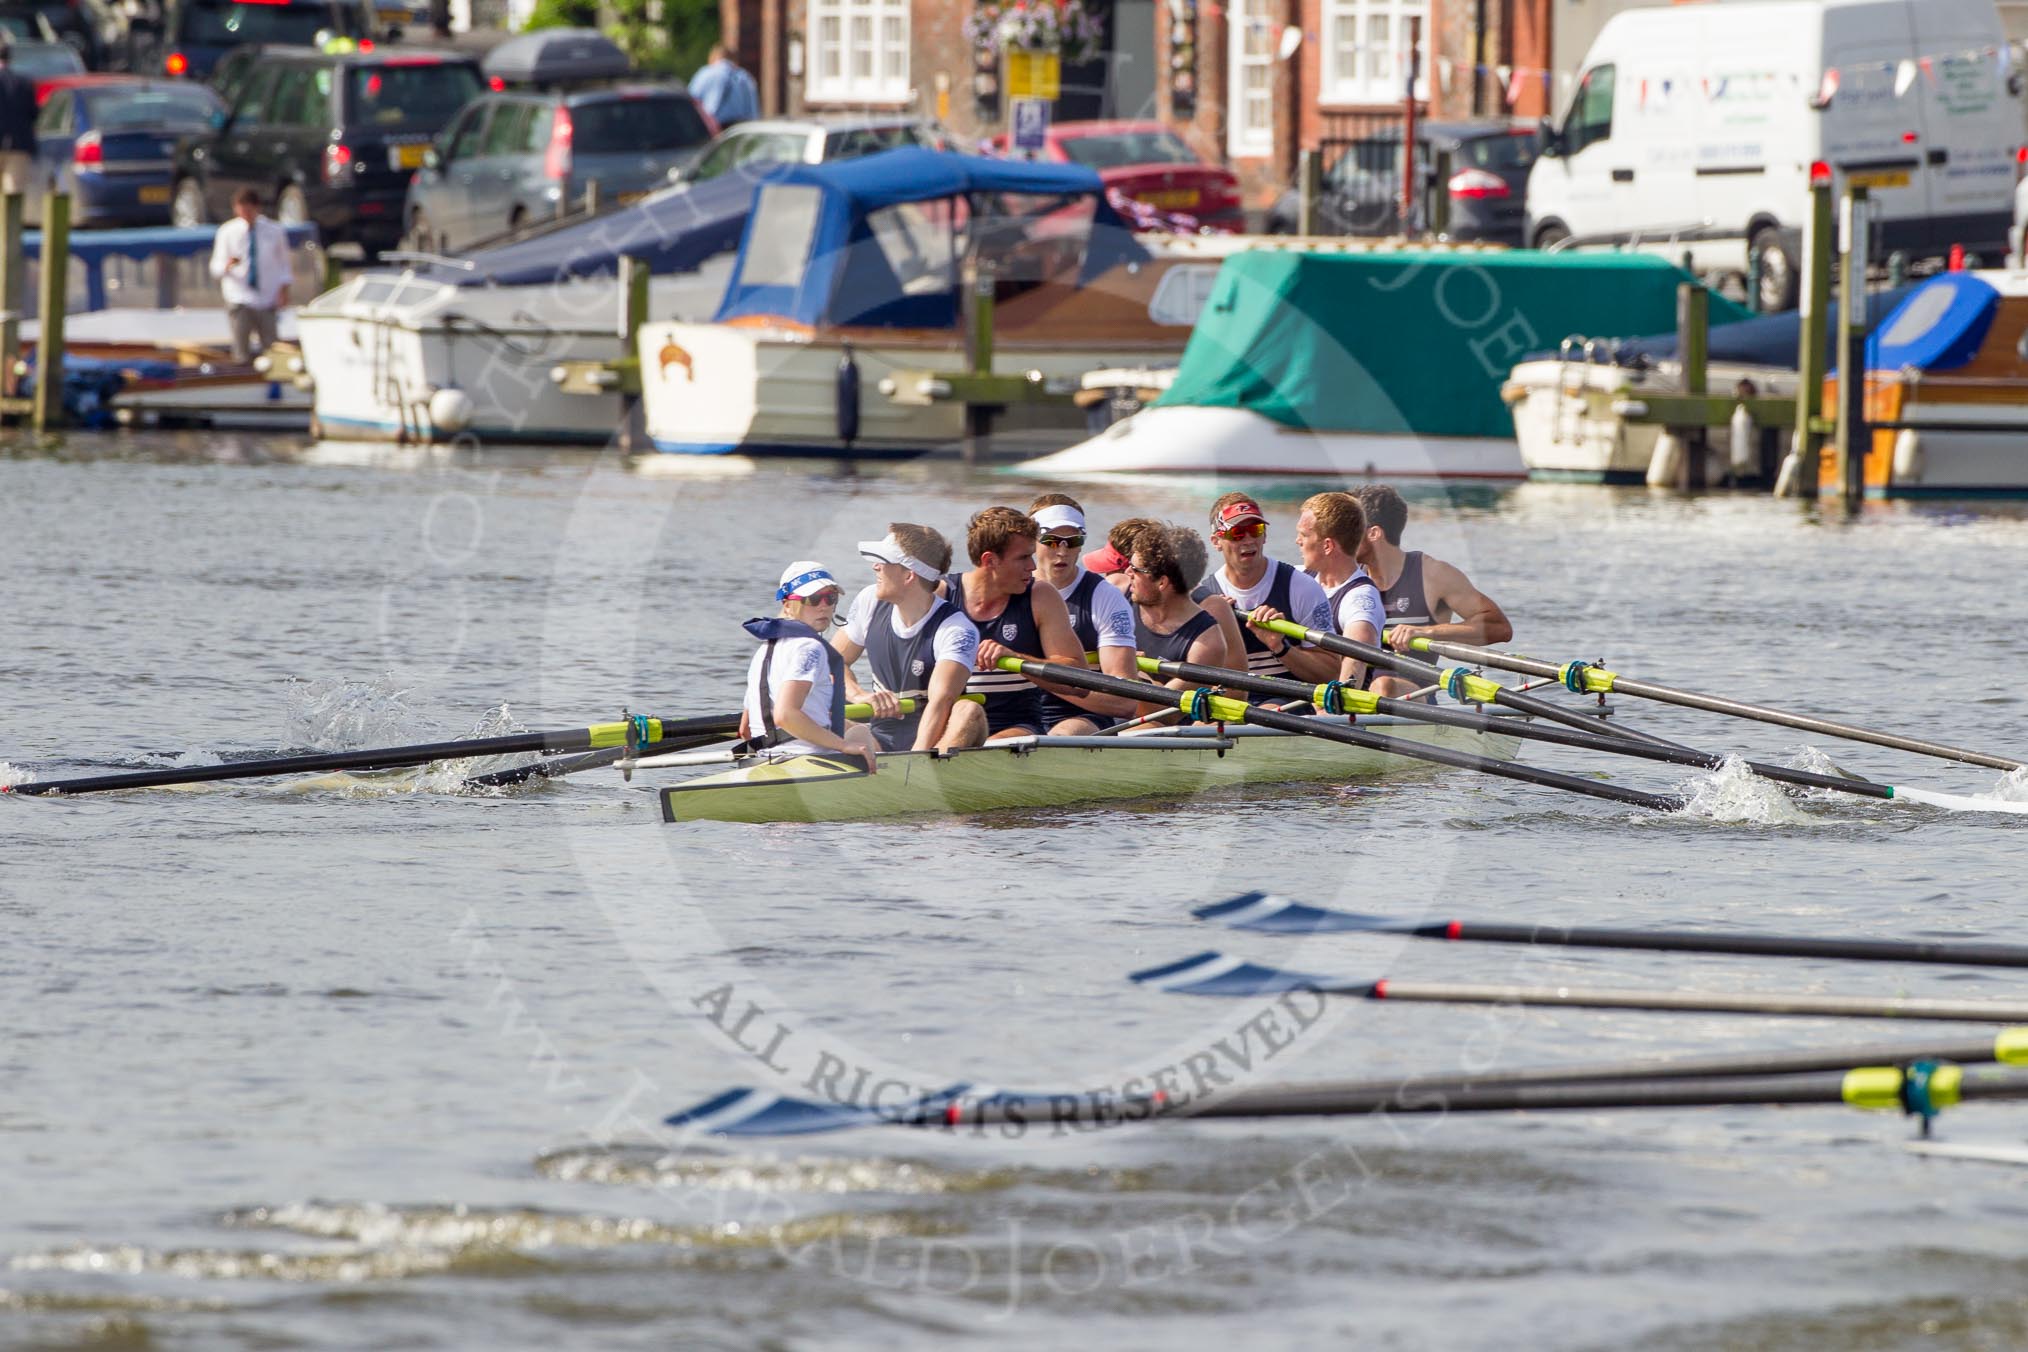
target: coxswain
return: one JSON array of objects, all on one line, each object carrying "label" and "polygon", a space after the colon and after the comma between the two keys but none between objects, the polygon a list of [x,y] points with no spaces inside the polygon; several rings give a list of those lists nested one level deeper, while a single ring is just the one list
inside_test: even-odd
[{"label": "coxswain", "polygon": [[[1426,661],[1429,655],[1412,651],[1408,642],[1415,637],[1489,647],[1510,641],[1514,628],[1500,606],[1475,588],[1459,568],[1420,551],[1405,551],[1399,547],[1408,514],[1405,502],[1393,487],[1376,483],[1353,491],[1366,517],[1366,531],[1359,559],[1381,589],[1387,627],[1385,635],[1388,646]],[[1376,673],[1372,687],[1378,694],[1399,695],[1415,689],[1415,683],[1404,678]]]},{"label": "coxswain", "polygon": [[1055,693],[1074,698],[1078,706],[1107,715],[1129,713],[1134,703],[1121,698],[1049,686],[1025,676],[997,670],[998,660],[1010,656],[1080,667],[1087,665],[1061,595],[1050,585],[1035,586],[1040,528],[1033,518],[1011,507],[993,506],[974,514],[967,526],[966,550],[975,567],[944,579],[946,595],[958,603],[981,637],[974,670],[966,691],[983,697],[987,740],[1043,733],[1045,726],[1043,694]]},{"label": "coxswain", "polygon": [[775,595],[780,607],[776,617],[747,620],[743,627],[762,644],[750,664],[738,733],[742,741],[783,754],[842,753],[864,757],[868,771],[876,770],[876,742],[866,725],[846,723],[845,660],[825,639],[842,595],[838,582],[820,562],[793,562],[784,572]]},{"label": "coxswain", "polygon": [[[1073,634],[1088,662],[1095,657],[1101,672],[1122,679],[1137,679],[1134,603],[1097,573],[1081,565],[1079,554],[1088,536],[1084,511],[1078,501],[1062,493],[1046,493],[1035,499],[1027,510],[1038,526],[1038,575],[1062,595]],[[1114,720],[1055,693],[1044,692],[1041,702],[1045,731],[1056,736],[1092,735]]]},{"label": "coxswain", "polygon": [[[857,595],[848,610],[845,633],[834,645],[846,664],[847,697],[873,705],[872,734],[884,751],[944,750],[981,743],[987,730],[979,707],[959,701],[979,651],[979,633],[955,603],[938,595],[938,586],[951,558],[951,547],[936,530],[910,523],[892,523],[886,538],[859,544],[859,552],[871,561],[876,581]],[[865,654],[875,688],[867,691],[856,679],[851,667]],[[922,691],[915,714],[902,716],[897,700],[901,693]]]},{"label": "coxswain", "polygon": [[[1306,571],[1327,589],[1335,632],[1347,638],[1378,647],[1386,613],[1378,585],[1356,557],[1365,540],[1366,522],[1363,510],[1354,495],[1339,490],[1315,494],[1304,502],[1296,523],[1295,540]],[[1338,680],[1364,687],[1367,677],[1366,664],[1353,657],[1342,657]]]},{"label": "coxswain", "polygon": [[1215,593],[1228,598],[1236,614],[1248,621],[1241,634],[1247,669],[1255,674],[1319,682],[1337,679],[1341,666],[1338,656],[1252,626],[1272,620],[1290,620],[1312,630],[1332,631],[1330,599],[1321,583],[1290,564],[1273,559],[1265,551],[1267,520],[1256,500],[1248,494],[1234,492],[1220,497],[1211,509],[1212,542],[1225,563],[1197,588],[1192,598],[1201,602]]},{"label": "coxswain", "polygon": [[[1206,556],[1201,539],[1189,528],[1156,526],[1145,527],[1134,537],[1129,568],[1140,654],[1153,659],[1229,668],[1227,638],[1217,619],[1194,599],[1192,594],[1204,571]],[[1190,688],[1201,683],[1172,679],[1166,683],[1174,689]]]}]

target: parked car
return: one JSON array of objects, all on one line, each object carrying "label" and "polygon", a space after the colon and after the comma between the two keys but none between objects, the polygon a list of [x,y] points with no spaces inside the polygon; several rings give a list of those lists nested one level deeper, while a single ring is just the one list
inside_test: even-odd
[{"label": "parked car", "polygon": [[[207,132],[225,107],[210,89],[184,81],[155,80],[136,76],[96,75],[53,81],[47,88],[36,129],[38,181],[72,196],[72,222],[82,225],[161,225],[169,222],[177,144],[182,137]],[[39,216],[40,194],[29,195],[30,219]]]},{"label": "parked car", "polygon": [[[1040,159],[1084,165],[1098,171],[1110,194],[1162,213],[1188,215],[1200,229],[1233,233],[1245,227],[1237,176],[1230,170],[1203,160],[1178,134],[1159,121],[1070,121],[1049,127]],[[1008,153],[1008,138],[1004,133],[987,142],[993,153]]]},{"label": "parked car", "polygon": [[667,185],[669,171],[714,136],[717,127],[682,87],[628,85],[562,94],[508,92],[485,95],[471,103],[428,151],[408,190],[404,215],[409,247],[422,252],[443,252],[556,214],[561,206],[580,201],[594,181],[605,201],[628,202]]},{"label": "parked car", "polygon": [[352,241],[372,252],[393,245],[403,230],[403,208],[411,172],[421,166],[434,136],[484,87],[477,62],[461,54],[422,52],[327,53],[306,49],[269,50],[241,86],[222,124],[212,132],[186,140],[179,149],[172,203],[172,222],[185,227],[226,218],[236,192],[251,185],[271,201],[273,215],[284,224],[314,221],[326,241]]},{"label": "parked car", "polygon": [[757,167],[772,163],[817,163],[907,146],[944,150],[953,148],[950,135],[937,123],[919,118],[856,116],[831,119],[773,119],[746,121],[722,132],[689,163],[670,173],[673,180],[693,182],[707,180],[738,166]]},{"label": "parked car", "polygon": [[[106,63],[105,33],[118,22],[100,0],[0,0],[0,29],[4,29],[18,54],[22,41],[60,43],[74,49],[86,68],[97,69]],[[12,64],[20,70],[18,58]]]},{"label": "parked car", "polygon": [[1722,3],[1622,10],[1605,21],[1582,64],[1573,97],[1528,185],[1528,241],[1658,239],[1700,271],[1747,275],[1758,258],[1761,309],[1784,310],[1798,297],[1802,233],[1816,166],[1834,173],[1838,188],[1864,180],[1878,256],[1900,251],[1915,263],[1946,258],[1954,245],[1993,259],[2005,248],[2015,181],[2014,149],[2022,143],[2021,72],[2008,61],[1962,54],[2009,50],[1993,0],[1887,0],[1864,4],[1819,0],[1782,3]]},{"label": "parked car", "polygon": [[379,35],[374,12],[364,0],[168,0],[160,31],[151,33],[136,23],[131,64],[135,72],[208,80],[219,60],[234,49],[251,44],[313,46],[330,39],[349,41],[363,51],[371,52]]},{"label": "parked car", "polygon": [[[1467,121],[1417,124],[1417,181],[1448,195],[1449,222],[1444,232],[1451,239],[1521,246],[1528,175],[1539,154],[1541,141],[1538,127],[1501,121]],[[1323,168],[1315,232],[1326,235],[1383,236],[1403,233],[1399,204],[1403,183],[1399,126],[1352,143]],[[1300,199],[1297,188],[1285,190],[1269,212],[1268,233],[1293,234],[1299,229]],[[1448,155],[1449,176],[1442,185],[1429,182],[1440,153]],[[1427,221],[1417,220],[1417,228],[1427,228]]]},{"label": "parked car", "polygon": [[15,73],[40,84],[55,78],[86,73],[85,61],[74,47],[65,42],[15,42],[10,45],[9,66]]}]

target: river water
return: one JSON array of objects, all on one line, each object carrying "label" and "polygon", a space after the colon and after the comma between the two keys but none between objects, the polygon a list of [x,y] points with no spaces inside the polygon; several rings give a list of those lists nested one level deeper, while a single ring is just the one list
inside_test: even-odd
[{"label": "river water", "polygon": [[[0,1344],[110,1347],[1115,1345],[1453,1348],[2016,1347],[2028,1340],[2028,1170],[1910,1154],[1908,1120],[1829,1107],[1199,1123],[1018,1134],[875,1128],[775,1142],[690,1140],[657,1125],[663,1116],[734,1085],[896,1094],[962,1080],[1034,1089],[1118,1085],[1159,1073],[1267,1083],[1875,1042],[1960,1026],[1343,1002],[1246,1030],[1264,1007],[1146,991],[1125,974],[1211,947],[1328,974],[1733,991],[2018,996],[2004,972],[1240,934],[1192,920],[1191,908],[1254,888],[1399,915],[1869,935],[2014,937],[2025,844],[2018,819],[1776,794],[1747,781],[1547,749],[1526,760],[1697,796],[1669,817],[1458,773],[882,826],[662,826],[648,782],[605,773],[489,796],[456,792],[457,772],[0,801]],[[857,584],[854,544],[902,518],[958,532],[968,511],[1033,487],[955,465],[627,466],[577,453],[457,455],[190,434],[73,443],[0,459],[0,757],[13,779],[441,737],[732,709],[751,644],[741,631],[790,558],[819,557]],[[1411,540],[1461,562],[1515,617],[1521,649],[2001,751],[2024,752],[2020,570],[2028,518],[2006,505],[1873,506],[1853,521],[1766,499],[1529,486],[1417,497]],[[2009,792],[1995,774],[1651,706],[1621,716],[1677,740],[1776,759],[1828,755],[1850,770],[1961,793]],[[1090,513],[1200,519],[1220,483],[1092,486]],[[1938,1122],[1944,1140],[2028,1142],[2028,1111],[1974,1103]],[[1266,485],[1282,553],[1300,489]]]}]

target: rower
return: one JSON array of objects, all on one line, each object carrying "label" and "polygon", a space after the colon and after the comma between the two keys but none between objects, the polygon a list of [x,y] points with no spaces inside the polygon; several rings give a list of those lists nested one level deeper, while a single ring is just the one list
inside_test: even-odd
[{"label": "rower", "polygon": [[1307,628],[1332,631],[1331,601],[1321,583],[1289,564],[1272,559],[1264,550],[1268,521],[1253,497],[1235,492],[1220,497],[1211,510],[1212,541],[1225,563],[1192,594],[1199,603],[1215,593],[1230,599],[1234,611],[1250,621],[1241,634],[1248,670],[1258,675],[1291,676],[1308,682],[1337,679],[1341,663],[1337,656],[1250,625],[1276,619],[1291,620]]},{"label": "rower", "polygon": [[[1038,548],[1039,575],[1062,595],[1073,634],[1088,662],[1095,654],[1100,671],[1122,679],[1137,679],[1134,605],[1127,596],[1080,563],[1078,555],[1088,536],[1082,505],[1064,493],[1046,493],[1030,504],[1029,512],[1040,529]],[[1055,693],[1042,693],[1043,726],[1052,736],[1092,735],[1115,720]]]},{"label": "rower", "polygon": [[[893,523],[883,540],[861,543],[858,551],[872,562],[876,581],[857,595],[848,610],[844,636],[833,645],[846,663],[845,680],[849,698],[873,704],[872,734],[883,750],[943,750],[980,744],[985,738],[986,722],[977,706],[959,701],[979,650],[978,632],[954,603],[937,595],[937,587],[951,558],[950,544],[934,529],[909,523]],[[850,667],[865,653],[877,689],[867,692],[855,678]],[[900,715],[899,694],[925,690],[914,715]]]},{"label": "rower", "polygon": [[763,644],[751,661],[738,732],[742,741],[787,755],[841,753],[863,757],[869,773],[876,769],[874,736],[865,725],[846,723],[845,660],[824,638],[843,592],[834,577],[820,562],[793,562],[783,573],[776,594],[780,607],[778,617],[747,620],[743,627]]},{"label": "rower", "polygon": [[1106,546],[1083,555],[1081,562],[1085,568],[1100,575],[1124,595],[1131,589],[1128,568],[1133,538],[1140,529],[1161,524],[1150,518],[1127,518],[1115,523],[1108,533]]},{"label": "rower", "polygon": [[[1378,585],[1355,557],[1366,535],[1366,522],[1363,510],[1354,495],[1338,490],[1315,494],[1303,503],[1296,525],[1295,539],[1306,571],[1327,589],[1335,631],[1346,638],[1377,646],[1385,623],[1385,610]],[[1350,656],[1342,658],[1338,680],[1364,688],[1368,675],[1366,664]]]},{"label": "rower", "polygon": [[[1201,539],[1189,528],[1156,526],[1142,529],[1134,538],[1129,569],[1131,584],[1130,596],[1136,607],[1137,644],[1141,655],[1159,660],[1196,663],[1217,668],[1228,665],[1227,639],[1217,619],[1192,598],[1196,583],[1203,573],[1205,554]],[[1167,682],[1169,688],[1188,689],[1189,683],[1176,678]],[[1194,547],[1196,563],[1193,568],[1188,561]]]},{"label": "rower", "polygon": [[[1393,487],[1377,483],[1354,490],[1367,522],[1359,558],[1382,591],[1388,647],[1412,653],[1408,641],[1418,637],[1487,647],[1511,640],[1514,629],[1500,606],[1475,588],[1459,568],[1420,551],[1404,551],[1399,547],[1407,516],[1407,505]],[[1382,695],[1399,695],[1413,691],[1415,683],[1402,677],[1376,674],[1371,688]]]},{"label": "rower", "polygon": [[1061,595],[1052,586],[1035,586],[1037,543],[1041,530],[1033,518],[1010,507],[994,506],[974,514],[967,526],[967,553],[975,566],[968,572],[943,578],[947,596],[956,601],[981,636],[968,693],[983,695],[987,740],[1041,734],[1045,727],[1042,699],[1045,692],[1063,694],[1090,711],[1111,715],[1130,713],[1134,703],[1122,698],[1044,685],[1029,677],[997,670],[995,663],[1005,655],[1081,667],[1086,663]]}]

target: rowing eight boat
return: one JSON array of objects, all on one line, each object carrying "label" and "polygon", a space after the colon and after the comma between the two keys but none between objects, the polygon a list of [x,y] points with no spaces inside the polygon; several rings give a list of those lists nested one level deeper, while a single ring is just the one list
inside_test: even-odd
[{"label": "rowing eight boat", "polygon": [[[1248,726],[1194,726],[1156,734],[1077,737],[1024,736],[942,754],[911,752],[882,754],[878,774],[869,774],[854,759],[821,755],[745,758],[732,769],[659,790],[665,823],[711,820],[755,823],[837,821],[1043,808],[1094,801],[1190,795],[1213,787],[1379,777],[1424,769],[1420,762],[1311,737]],[[1358,725],[1400,738],[1511,762],[1520,743],[1513,737],[1388,718],[1361,718]]]}]

